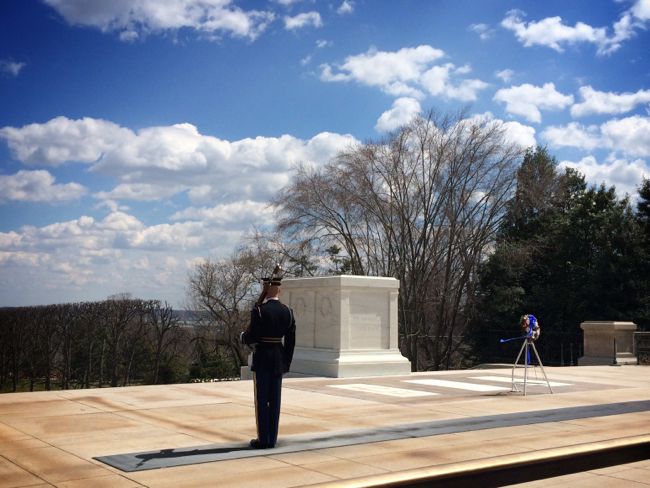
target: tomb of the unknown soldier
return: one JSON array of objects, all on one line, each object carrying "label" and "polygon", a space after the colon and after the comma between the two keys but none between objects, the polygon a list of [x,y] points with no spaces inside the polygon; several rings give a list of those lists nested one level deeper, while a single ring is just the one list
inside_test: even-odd
[{"label": "tomb of the unknown soldier", "polygon": [[396,374],[407,374],[411,371],[410,363],[398,350],[398,297],[399,281],[393,278],[381,278],[361,276],[332,276],[328,277],[287,279],[283,282],[284,300],[293,308],[299,328],[297,329],[296,348],[292,365],[292,372],[310,375],[333,377],[378,376]]}]

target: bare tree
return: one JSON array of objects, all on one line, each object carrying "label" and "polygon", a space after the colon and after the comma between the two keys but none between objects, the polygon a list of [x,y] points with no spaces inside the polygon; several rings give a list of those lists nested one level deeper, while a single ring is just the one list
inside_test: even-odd
[{"label": "bare tree", "polygon": [[188,293],[190,302],[194,310],[209,312],[211,324],[215,331],[214,340],[216,349],[220,346],[227,348],[238,369],[247,362],[247,351],[240,341],[239,337],[242,330],[249,324],[251,306],[254,301],[255,286],[258,282],[255,271],[258,256],[250,250],[238,250],[232,258],[217,262],[208,259],[198,264],[190,274]]},{"label": "bare tree", "polygon": [[[98,302],[10,308],[0,308],[0,390],[4,390],[8,381],[13,391],[23,390],[23,381],[28,380],[27,386],[31,391],[42,385],[46,390],[56,387],[67,389],[77,386],[84,388],[104,384],[104,368],[111,384],[116,386],[119,381],[123,385],[153,377],[160,367],[161,361],[175,359],[178,353],[179,372],[191,355],[190,346],[192,331],[180,330],[169,306],[158,301],[145,302],[126,295],[116,295],[103,302]],[[167,375],[168,380],[178,380],[180,376]],[[57,384],[51,383],[56,378]]]},{"label": "bare tree", "polygon": [[343,152],[334,161],[319,169],[299,167],[292,181],[272,202],[282,210],[278,229],[294,240],[300,236],[312,242],[318,241],[323,249],[335,244],[345,250],[351,274],[394,276],[400,280],[400,346],[403,354],[410,359],[414,370],[435,369],[449,365],[458,342],[453,340],[466,326],[471,305],[476,268],[493,240],[507,200],[515,185],[514,171],[522,154],[521,149],[505,142],[503,127],[495,122],[466,119],[462,115],[437,117],[432,114],[427,118],[417,118],[382,141],[361,144]]},{"label": "bare tree", "polygon": [[243,239],[243,247],[239,250],[248,254],[251,265],[251,273],[257,278],[268,276],[276,264],[281,264],[285,276],[312,276],[318,271],[319,265],[314,260],[314,253],[312,241],[300,237],[292,238],[275,231],[262,231],[255,229],[253,233]]},{"label": "bare tree", "polygon": [[[104,344],[104,335],[100,327],[105,308],[104,302],[91,302],[82,304],[79,311],[79,329],[78,346],[80,350],[78,353],[84,365],[81,380],[82,387],[86,388],[90,388],[92,382],[95,377],[95,364],[99,363],[98,370],[101,370],[103,362],[103,355],[96,352],[100,343]],[[102,375],[100,374],[97,377],[98,381]]]},{"label": "bare tree", "polygon": [[[110,369],[110,385],[114,387],[118,386],[119,373],[121,362],[125,348],[125,335],[130,324],[142,308],[141,301],[133,299],[129,294],[120,294],[109,297],[105,302],[105,314],[103,318],[105,346],[108,350],[108,357]],[[102,349],[104,353],[104,345]]]},{"label": "bare tree", "polygon": [[7,308],[0,311],[0,325],[2,328],[2,332],[1,336],[2,340],[1,348],[3,355],[3,364],[6,360],[7,368],[7,374],[11,379],[12,392],[18,391],[24,364],[27,354],[27,337],[30,331],[26,325],[29,315],[27,308]]},{"label": "bare tree", "polygon": [[173,344],[173,341],[177,338],[174,332],[179,329],[178,318],[174,316],[172,307],[165,302],[163,305],[159,300],[154,300],[146,303],[146,307],[154,351],[154,360],[153,383],[157,385],[159,378],[159,373],[161,362],[163,357]]},{"label": "bare tree", "polygon": [[71,304],[65,304],[63,305],[58,305],[60,318],[59,323],[60,349],[60,356],[58,359],[57,364],[60,374],[60,387],[63,389],[69,389],[72,375],[72,368],[73,348],[75,340],[75,327],[78,315],[78,310],[77,305]]},{"label": "bare tree", "polygon": [[149,324],[148,317],[147,302],[138,300],[135,305],[137,309],[133,317],[129,322],[125,334],[125,345],[123,355],[123,366],[124,372],[122,385],[126,386],[130,384],[133,370],[138,368],[134,368],[134,363],[138,366],[142,366],[142,358],[136,356],[144,351],[145,343],[145,332]]}]

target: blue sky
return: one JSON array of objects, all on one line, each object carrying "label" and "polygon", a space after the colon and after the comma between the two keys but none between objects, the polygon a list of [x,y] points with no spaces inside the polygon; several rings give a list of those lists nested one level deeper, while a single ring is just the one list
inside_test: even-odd
[{"label": "blue sky", "polygon": [[292,167],[300,163],[320,165],[351,144],[381,138],[418,113],[468,111],[468,116],[501,120],[511,141],[526,146],[545,145],[563,166],[579,168],[591,183],[615,185],[620,194],[634,194],[644,175],[650,178],[650,0],[493,1],[463,0],[278,0],[256,1],[203,0],[5,0],[0,3],[0,306],[22,305],[104,299],[111,294],[127,292],[139,297],[163,299],[183,307],[188,270],[201,259],[226,257],[249,230],[273,224],[273,214],[266,202],[290,179]]}]

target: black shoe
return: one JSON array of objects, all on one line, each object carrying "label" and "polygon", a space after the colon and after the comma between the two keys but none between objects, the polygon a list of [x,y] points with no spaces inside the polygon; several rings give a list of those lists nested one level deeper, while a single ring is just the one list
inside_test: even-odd
[{"label": "black shoe", "polygon": [[253,439],[249,441],[249,446],[253,449],[266,449],[270,447],[266,445],[261,443],[260,442],[258,439]]}]

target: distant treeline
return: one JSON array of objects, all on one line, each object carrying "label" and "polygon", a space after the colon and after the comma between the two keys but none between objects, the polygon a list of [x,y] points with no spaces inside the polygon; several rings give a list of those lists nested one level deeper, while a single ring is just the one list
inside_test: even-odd
[{"label": "distant treeline", "polygon": [[132,384],[151,384],[231,377],[237,374],[227,351],[214,344],[215,329],[200,315],[192,317],[192,326],[188,328],[171,306],[156,300],[134,299],[127,295],[119,295],[103,301],[0,309],[0,392],[14,391],[126,386]]}]

